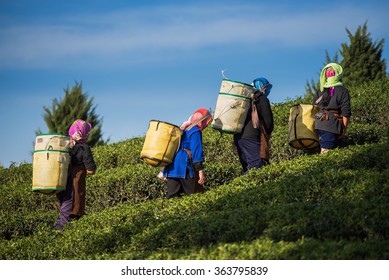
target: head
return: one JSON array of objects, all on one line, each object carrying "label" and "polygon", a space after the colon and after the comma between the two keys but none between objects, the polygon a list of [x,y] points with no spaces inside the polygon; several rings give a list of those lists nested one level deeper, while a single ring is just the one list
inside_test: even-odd
[{"label": "head", "polygon": [[330,88],[334,86],[340,85],[342,84],[341,79],[343,73],[343,69],[342,66],[336,63],[328,63],[322,70],[320,76],[320,89],[322,92],[324,88]]},{"label": "head", "polygon": [[181,129],[184,129],[189,126],[197,122],[198,122],[196,126],[198,127],[200,131],[204,130],[208,125],[212,119],[212,115],[211,114],[207,109],[203,108],[199,108],[189,117],[188,121],[184,122],[181,127]]},{"label": "head", "polygon": [[74,121],[70,127],[69,130],[69,135],[71,139],[77,142],[81,143],[85,143],[88,139],[92,126],[91,124],[83,120],[77,119],[79,120]]},{"label": "head", "polygon": [[254,88],[260,91],[264,96],[268,96],[269,95],[272,88],[272,84],[270,84],[268,80],[266,78],[260,77],[261,78],[256,78],[253,82],[253,84]]}]

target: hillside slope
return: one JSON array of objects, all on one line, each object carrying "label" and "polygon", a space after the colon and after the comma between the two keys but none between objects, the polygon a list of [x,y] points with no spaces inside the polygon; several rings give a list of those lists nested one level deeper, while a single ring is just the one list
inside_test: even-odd
[{"label": "hillside slope", "polygon": [[[372,95],[380,95],[382,100],[388,100],[388,82],[362,86],[354,91],[359,97],[354,104],[356,119],[349,131],[349,147],[323,155],[312,152],[296,151],[287,146],[285,133],[289,105],[301,100],[295,100],[273,105],[277,127],[272,140],[273,163],[259,170],[251,170],[246,176],[240,176],[240,166],[231,144],[231,135],[221,135],[211,129],[204,130],[204,143],[207,160],[206,169],[208,180],[205,193],[168,200],[164,198],[165,185],[155,178],[159,170],[141,162],[139,155],[144,138],[139,137],[93,149],[99,168],[97,175],[88,177],[87,202],[88,215],[77,221],[70,223],[62,233],[52,229],[58,214],[58,206],[55,196],[31,193],[31,163],[0,170],[0,188],[2,192],[0,199],[0,260],[46,259],[389,259],[389,204],[388,117],[378,115],[370,121],[366,120],[374,113],[385,108],[385,104],[369,103]],[[368,106],[375,107],[375,112],[364,111]]]}]

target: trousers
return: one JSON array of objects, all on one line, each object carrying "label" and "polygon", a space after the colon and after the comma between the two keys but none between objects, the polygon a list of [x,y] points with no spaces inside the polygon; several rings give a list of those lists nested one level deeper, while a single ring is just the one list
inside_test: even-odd
[{"label": "trousers", "polygon": [[68,176],[66,188],[64,191],[57,194],[57,197],[60,204],[60,214],[56,226],[57,229],[62,229],[65,224],[71,221],[72,216],[78,218],[85,214],[85,205],[86,183],[86,170],[84,166],[73,166]]},{"label": "trousers", "polygon": [[241,138],[237,140],[235,140],[235,145],[236,145],[239,158],[241,164],[243,169],[243,174],[247,173],[249,169],[254,168],[261,168],[263,165],[263,161],[260,155],[261,155],[261,146],[260,142],[248,139]]}]

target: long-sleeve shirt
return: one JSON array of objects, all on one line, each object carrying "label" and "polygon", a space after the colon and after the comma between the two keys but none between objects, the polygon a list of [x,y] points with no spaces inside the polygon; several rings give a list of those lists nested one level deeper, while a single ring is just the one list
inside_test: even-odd
[{"label": "long-sleeve shirt", "polygon": [[[334,86],[334,93],[332,97],[328,95],[329,92],[323,94],[328,94],[326,98],[323,96],[322,100],[317,105],[320,109],[320,110],[324,112],[328,111],[328,118],[316,119],[315,122],[315,129],[331,132],[337,134],[341,134],[342,130],[342,122],[337,119],[334,115],[336,110],[340,114],[345,117],[351,117],[351,111],[350,96],[347,88],[343,86]],[[324,93],[319,90],[316,95],[313,103]],[[329,89],[323,89],[328,90]]]},{"label": "long-sleeve shirt", "polygon": [[174,158],[172,163],[165,167],[163,172],[165,177],[172,178],[180,178],[184,179],[188,173],[190,178],[194,178],[194,171],[189,157],[187,151],[184,150],[187,149],[191,151],[193,164],[196,166],[201,166],[201,164],[204,160],[202,140],[202,133],[196,125],[188,131],[185,131],[181,137],[181,141],[179,149],[176,154]]},{"label": "long-sleeve shirt", "polygon": [[92,152],[89,146],[90,145],[78,143],[70,150],[71,160],[72,167],[73,166],[77,166],[84,165],[87,170],[94,170],[98,167],[97,166],[94,160]]},{"label": "long-sleeve shirt", "polygon": [[[259,120],[264,122],[266,133],[268,136],[272,133],[274,126],[273,114],[271,108],[269,100],[266,96],[260,95],[257,99],[256,104]],[[236,139],[242,138],[261,142],[260,141],[261,133],[261,127],[255,128],[253,126],[251,115],[251,107],[248,112],[246,120],[243,128],[241,134],[235,134],[234,137]]]}]

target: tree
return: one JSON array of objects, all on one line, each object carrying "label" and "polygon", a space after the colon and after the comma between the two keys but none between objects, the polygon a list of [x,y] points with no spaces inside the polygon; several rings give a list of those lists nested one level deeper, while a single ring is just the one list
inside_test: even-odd
[{"label": "tree", "polygon": [[[373,80],[379,80],[386,77],[386,61],[382,58],[382,54],[384,43],[384,39],[382,39],[378,42],[373,43],[367,30],[367,22],[365,22],[363,26],[358,27],[354,35],[346,28],[346,31],[350,40],[350,44],[343,43],[339,51],[343,59],[338,63],[338,53],[337,51],[333,59],[330,58],[328,53],[326,50],[326,61],[323,65],[323,67],[330,62],[334,62],[340,64],[344,69],[342,80],[345,86],[349,87]],[[319,78],[316,83],[314,80],[306,83],[306,91],[304,97],[309,98],[313,98],[319,88]],[[320,76],[321,68],[319,71],[318,77]]]},{"label": "tree", "polygon": [[382,59],[382,55],[384,43],[384,39],[382,39],[373,43],[370,34],[367,30],[367,22],[365,22],[363,26],[358,27],[354,35],[346,28],[346,31],[350,40],[350,44],[342,43],[340,53],[343,58],[340,64],[344,69],[343,82],[346,86],[351,86],[374,80],[380,80],[386,77],[386,63],[385,59]]},{"label": "tree", "polygon": [[102,131],[101,133],[102,120],[95,112],[97,106],[93,106],[93,97],[89,98],[88,94],[82,92],[82,83],[77,83],[69,91],[69,86],[64,90],[65,94],[63,100],[55,98],[50,109],[44,106],[44,112],[43,116],[49,131],[49,133],[58,133],[67,134],[70,126],[76,119],[82,119],[92,124],[92,128],[88,142],[89,146],[94,146],[104,144],[107,142],[102,139]]}]

